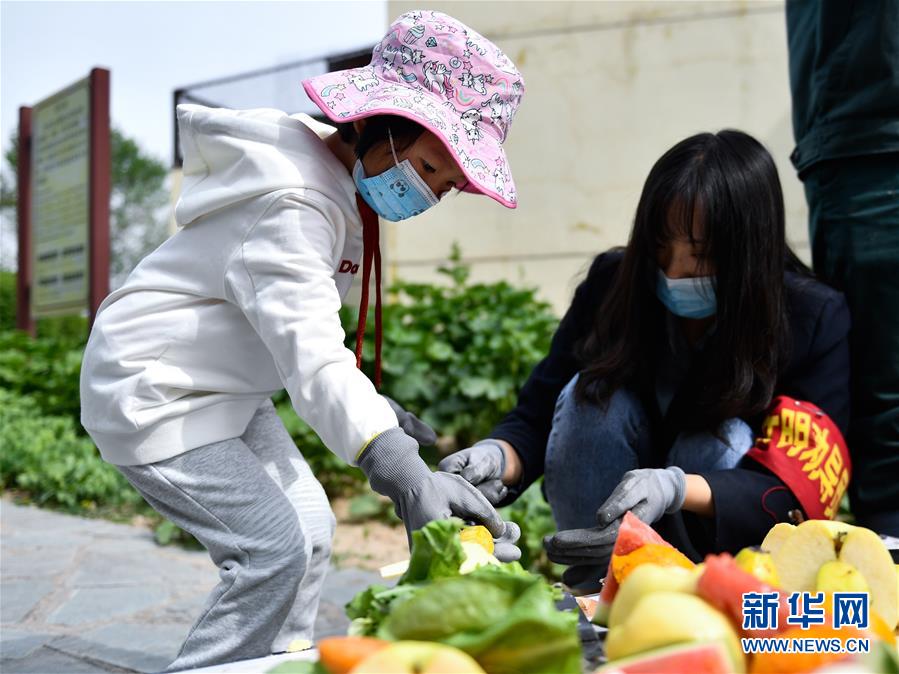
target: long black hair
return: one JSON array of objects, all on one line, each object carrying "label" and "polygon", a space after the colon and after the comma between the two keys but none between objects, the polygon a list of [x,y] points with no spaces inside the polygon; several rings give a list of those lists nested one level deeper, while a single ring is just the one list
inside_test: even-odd
[{"label": "long black hair", "polygon": [[784,282],[785,269],[810,273],[786,244],[783,196],[774,160],[761,143],[741,131],[725,130],[715,134],[701,133],[681,141],[665,153],[651,169],[640,198],[631,235],[613,283],[596,316],[591,332],[581,343],[578,354],[584,367],[575,390],[579,399],[603,404],[618,387],[653,382],[659,333],[664,334],[664,308],[655,293],[658,249],[679,236],[691,240],[714,271],[717,303],[715,330],[703,358],[701,393],[695,404],[701,421],[713,422],[736,416],[747,418],[763,411],[771,401],[779,369],[791,346]]}]

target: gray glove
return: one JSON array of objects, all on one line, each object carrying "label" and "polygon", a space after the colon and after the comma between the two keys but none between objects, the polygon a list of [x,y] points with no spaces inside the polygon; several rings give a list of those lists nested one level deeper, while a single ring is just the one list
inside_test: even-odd
[{"label": "gray glove", "polygon": [[562,531],[544,539],[544,546],[550,559],[557,563],[571,565],[608,565],[616,539],[621,518],[628,510],[647,524],[652,524],[663,516],[678,511],[683,505],[686,488],[685,474],[678,466],[664,469],[640,469],[627,472],[620,483],[596,513],[597,527]]},{"label": "gray glove", "polygon": [[393,500],[397,514],[403,520],[411,541],[411,532],[434,520],[444,519],[452,516],[484,525],[496,540],[507,534],[506,524],[482,494],[460,476],[442,472],[432,472],[418,454],[418,443],[399,428],[392,428],[375,437],[369,444],[359,461],[359,466],[368,477],[371,487],[377,492]]},{"label": "gray glove", "polygon": [[437,434],[429,425],[422,421],[414,414],[407,411],[390,397],[385,395],[383,396],[397,416],[399,427],[408,435],[417,441],[421,446],[430,446],[435,444],[437,440]]},{"label": "gray glove", "polygon": [[671,514],[681,509],[685,500],[686,484],[685,474],[681,468],[674,466],[663,469],[638,469],[627,472],[619,484],[597,512],[597,523],[601,525],[620,520],[626,512],[630,511],[641,520],[650,525],[656,522],[665,514]]},{"label": "gray glove", "polygon": [[478,488],[494,506],[500,503],[509,491],[501,479],[505,471],[505,454],[502,448],[496,441],[487,439],[479,442],[473,446],[454,453],[444,458],[438,465],[439,470],[459,474],[466,480]]},{"label": "gray glove", "polygon": [[505,523],[505,530],[501,536],[494,539],[494,555],[499,561],[504,562],[518,561],[521,557],[521,551],[516,545],[521,533],[519,526],[513,522],[509,521]]}]

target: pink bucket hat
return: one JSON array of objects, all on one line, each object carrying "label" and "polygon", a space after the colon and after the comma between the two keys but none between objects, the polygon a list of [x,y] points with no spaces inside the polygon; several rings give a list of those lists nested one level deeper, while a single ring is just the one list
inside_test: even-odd
[{"label": "pink bucket hat", "polygon": [[510,209],[517,206],[516,190],[502,145],[524,93],[524,80],[509,58],[493,43],[455,19],[437,11],[414,11],[403,14],[390,27],[387,34],[373,49],[372,61],[368,66],[325,74],[302,82],[306,93],[332,121],[342,123],[380,114],[400,115],[419,123],[435,134],[455,157],[469,181],[463,190],[489,196]]}]

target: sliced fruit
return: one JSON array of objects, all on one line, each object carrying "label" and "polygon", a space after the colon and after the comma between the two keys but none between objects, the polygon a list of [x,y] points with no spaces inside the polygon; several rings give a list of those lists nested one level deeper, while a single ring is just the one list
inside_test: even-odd
[{"label": "sliced fruit", "polygon": [[665,566],[673,566],[688,569],[694,568],[695,564],[679,551],[667,544],[656,544],[650,543],[642,546],[625,555],[619,555],[613,554],[611,562],[612,573],[620,585],[638,566],[649,563]]},{"label": "sliced fruit", "polygon": [[841,533],[836,532],[823,520],[809,520],[797,526],[791,535],[780,545],[770,551],[783,589],[790,592],[815,590],[818,570],[824,563],[837,560],[837,547]]},{"label": "sliced fruit", "polygon": [[396,578],[403,575],[407,570],[409,566],[410,560],[407,559],[402,561],[386,565],[380,568],[379,572],[382,578],[387,579]]},{"label": "sliced fruit", "polygon": [[323,667],[331,674],[347,674],[361,662],[375,653],[390,645],[390,642],[379,639],[367,637],[333,637],[323,639],[318,642],[319,659]]},{"label": "sliced fruit", "polygon": [[710,642],[670,646],[613,662],[597,670],[597,674],[681,674],[685,673],[696,674],[729,674],[732,670],[730,657],[721,642]]},{"label": "sliced fruit", "polygon": [[[811,672],[827,664],[851,658],[852,653],[826,652],[812,652],[804,653],[758,653],[751,659],[750,674],[781,674],[801,672]],[[806,629],[799,627],[792,627],[781,634],[778,638],[803,640],[812,639],[839,639],[846,650],[846,639],[857,639],[866,637],[863,633],[851,627],[834,628],[830,625],[813,625]]]},{"label": "sliced fruit", "polygon": [[391,644],[368,657],[350,671],[354,674],[485,674],[479,664],[468,654],[449,646],[432,642],[400,641]]},{"label": "sliced fruit", "polygon": [[[726,553],[718,555],[708,555],[704,563],[705,568],[697,583],[696,593],[730,618],[732,625],[742,633],[743,615],[743,593],[752,593],[771,592],[777,589],[740,568],[733,557]],[[786,599],[781,596],[779,601],[778,622],[778,629],[787,627],[786,619],[789,615],[789,609]],[[748,630],[746,636],[762,637],[778,630]]]},{"label": "sliced fruit", "polygon": [[780,582],[774,562],[770,553],[758,547],[748,547],[741,550],[734,559],[737,565],[742,569],[750,573],[763,582],[773,587],[779,587]]},{"label": "sliced fruit", "polygon": [[760,546],[762,550],[772,553],[780,547],[795,531],[796,527],[788,523],[778,523],[771,528]]},{"label": "sliced fruit", "polygon": [[500,566],[501,564],[498,559],[488,552],[479,544],[471,542],[462,542],[461,544],[466,556],[459,568],[460,575],[466,575],[479,567],[491,565]]},{"label": "sliced fruit", "polygon": [[838,560],[825,563],[819,568],[816,579],[816,592],[869,592],[869,586],[860,572],[852,565],[844,561]]},{"label": "sliced fruit", "polygon": [[730,659],[731,671],[742,672],[745,666],[743,655],[737,636],[726,616],[698,597],[685,593],[661,591],[644,596],[638,601],[625,622],[609,630],[606,641],[606,654],[610,660],[626,657],[661,647],[680,643],[702,641],[721,641],[726,648]]},{"label": "sliced fruit", "polygon": [[485,549],[487,553],[492,555],[494,552],[494,541],[488,529],[481,525],[464,527],[460,533],[460,538],[461,542],[469,542],[478,544]]},{"label": "sliced fruit", "polygon": [[895,629],[899,620],[899,609],[897,605],[895,567],[889,552],[880,537],[869,529],[861,527],[852,527],[843,540],[839,555],[839,560],[852,565],[860,572],[870,589],[871,609],[879,614],[891,629]]},{"label": "sliced fruit", "polygon": [[[655,530],[628,511],[623,517],[613,550],[613,555],[624,556],[647,544],[657,544],[672,547]],[[619,585],[614,576],[611,563],[603,583],[603,588],[600,594],[597,608],[593,618],[593,622],[602,625],[606,624],[611,606],[618,589]]]},{"label": "sliced fruit", "polygon": [[644,597],[658,591],[693,593],[696,589],[697,579],[695,572],[676,566],[661,566],[657,564],[647,563],[635,569],[621,585],[611,607],[607,624],[611,628],[626,622],[637,603]]}]

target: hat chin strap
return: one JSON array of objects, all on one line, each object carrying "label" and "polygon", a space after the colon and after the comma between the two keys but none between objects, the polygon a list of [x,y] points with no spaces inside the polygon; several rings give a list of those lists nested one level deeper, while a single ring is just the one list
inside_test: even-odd
[{"label": "hat chin strap", "polygon": [[362,369],[362,355],[369,299],[369,288],[372,264],[374,261],[376,289],[375,316],[375,388],[379,390],[382,382],[382,305],[381,282],[381,257],[379,243],[379,220],[377,215],[357,191],[356,196],[357,205],[363,224],[363,270],[362,289],[357,329],[355,354],[357,367]]}]

